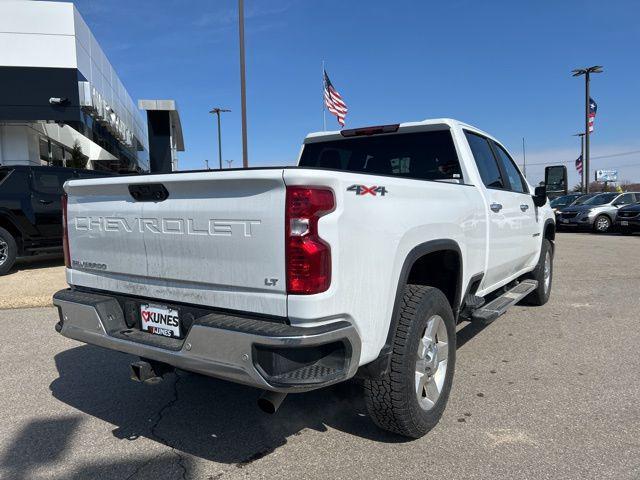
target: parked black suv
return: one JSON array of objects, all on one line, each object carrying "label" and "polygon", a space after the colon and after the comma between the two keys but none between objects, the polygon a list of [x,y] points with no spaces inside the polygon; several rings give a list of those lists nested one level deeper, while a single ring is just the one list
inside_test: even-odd
[{"label": "parked black suv", "polygon": [[63,192],[63,185],[66,180],[74,178],[86,178],[113,175],[109,172],[44,166],[0,166],[0,275],[6,274],[12,267],[17,256],[26,256],[44,253],[60,252],[62,248],[62,226],[61,199]]},{"label": "parked black suv", "polygon": [[640,203],[634,203],[618,209],[615,221],[615,225],[618,230],[619,231],[624,234],[631,234],[640,231]]}]

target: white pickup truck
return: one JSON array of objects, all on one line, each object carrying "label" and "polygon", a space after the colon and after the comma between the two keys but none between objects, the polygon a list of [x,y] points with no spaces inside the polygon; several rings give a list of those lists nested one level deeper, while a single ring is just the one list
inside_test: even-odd
[{"label": "white pickup truck", "polygon": [[424,435],[441,417],[451,389],[456,355],[456,323],[463,321],[490,322],[521,299],[537,306],[546,303],[551,292],[555,221],[543,186],[532,190],[506,149],[490,135],[451,118],[312,134],[305,139],[297,167],[171,173],[68,181],[64,209],[66,275],[70,288],[54,294],[60,317],[55,329],[66,337],[142,357],[131,365],[133,379],[151,382],[175,367],[264,389],[259,406],[274,413],[287,393],[309,391],[358,376],[363,379],[367,406],[373,421],[380,427],[412,438]]}]

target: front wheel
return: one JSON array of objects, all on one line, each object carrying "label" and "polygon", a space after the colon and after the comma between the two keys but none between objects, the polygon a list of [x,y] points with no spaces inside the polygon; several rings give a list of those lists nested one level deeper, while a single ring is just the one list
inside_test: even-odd
[{"label": "front wheel", "polygon": [[604,233],[610,230],[612,222],[610,218],[606,215],[600,215],[595,219],[593,229],[598,233]]},{"label": "front wheel", "polygon": [[546,238],[542,240],[541,251],[538,263],[535,269],[526,277],[538,281],[538,286],[524,299],[523,303],[530,305],[539,306],[546,304],[550,296],[553,278],[553,259],[554,251],[551,242]]},{"label": "front wheel", "polygon": [[432,287],[408,284],[405,288],[393,341],[389,372],[380,378],[365,380],[365,398],[368,411],[374,422],[381,428],[407,437],[418,438],[423,436],[437,424],[445,408],[451,388],[455,364],[456,342],[455,321],[449,302],[441,291]]},{"label": "front wheel", "polygon": [[0,227],[0,275],[4,275],[9,272],[15,262],[17,253],[17,245],[13,236],[4,228]]}]

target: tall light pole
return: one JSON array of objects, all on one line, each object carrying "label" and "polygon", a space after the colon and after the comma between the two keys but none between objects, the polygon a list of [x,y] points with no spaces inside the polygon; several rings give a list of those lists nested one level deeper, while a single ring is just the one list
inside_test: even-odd
[{"label": "tall light pole", "polygon": [[217,116],[218,139],[219,166],[219,169],[222,170],[222,158],[221,137],[221,127],[220,112],[228,112],[232,111],[228,109],[224,109],[216,107],[212,109],[209,113],[218,115]]},{"label": "tall light pole", "polygon": [[231,165],[234,160],[224,160],[228,163],[228,167],[230,170],[231,166]]},{"label": "tall light pole", "polygon": [[526,156],[525,143],[525,139],[523,136],[522,141],[523,160],[523,174],[525,177],[526,179]]},{"label": "tall light pole", "polygon": [[243,154],[243,168],[248,168],[247,134],[246,102],[246,87],[245,64],[245,53],[244,30],[244,0],[238,0],[239,28],[240,58],[240,69],[241,91],[242,140]]},{"label": "tall light pole", "polygon": [[577,133],[572,136],[576,136],[580,137],[581,143],[581,156],[583,164],[583,166],[581,176],[581,192],[583,192],[585,187],[584,186],[584,178],[585,180],[584,169],[585,165],[584,164],[584,140],[585,134],[586,133],[582,132],[581,133]]},{"label": "tall light pole", "polygon": [[584,162],[583,169],[585,181],[585,193],[589,193],[589,183],[590,153],[590,144],[589,119],[590,95],[589,91],[590,85],[590,73],[602,73],[602,66],[595,65],[595,66],[572,70],[573,77],[585,75],[585,131],[584,154],[583,160]]}]

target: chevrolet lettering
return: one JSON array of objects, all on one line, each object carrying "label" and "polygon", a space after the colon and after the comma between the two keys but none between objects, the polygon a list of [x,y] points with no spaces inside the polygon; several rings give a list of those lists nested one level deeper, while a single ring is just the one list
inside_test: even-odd
[{"label": "chevrolet lettering", "polygon": [[217,236],[238,236],[251,237],[253,229],[260,224],[261,220],[221,220],[213,219],[203,220],[176,218],[134,218],[93,216],[89,217],[79,216],[74,219],[74,228],[79,231],[96,231],[130,233],[136,231],[141,233],[148,232],[156,234],[167,234]]}]

